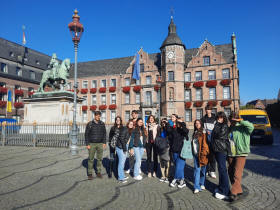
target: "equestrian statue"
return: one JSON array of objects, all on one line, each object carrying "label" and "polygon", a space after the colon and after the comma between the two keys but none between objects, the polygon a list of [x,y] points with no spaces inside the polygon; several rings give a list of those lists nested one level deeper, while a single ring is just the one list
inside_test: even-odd
[{"label": "equestrian statue", "polygon": [[70,67],[70,59],[64,59],[62,63],[60,65],[59,62],[55,53],[54,53],[50,61],[49,68],[48,70],[44,71],[40,84],[40,86],[37,92],[44,92],[44,91],[45,86],[51,87],[53,90],[58,91],[63,91],[68,84],[68,80]]}]

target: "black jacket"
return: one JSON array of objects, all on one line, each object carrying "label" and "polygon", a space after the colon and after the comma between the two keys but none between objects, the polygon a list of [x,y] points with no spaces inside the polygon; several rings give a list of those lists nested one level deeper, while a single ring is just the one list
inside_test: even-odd
[{"label": "black jacket", "polygon": [[130,137],[130,135],[128,131],[127,127],[121,127],[120,131],[120,135],[118,139],[117,140],[116,146],[121,149],[123,149],[124,152],[128,151],[127,150],[127,143]]},{"label": "black jacket", "polygon": [[208,117],[207,114],[202,118],[202,122],[205,129],[205,130],[209,130],[212,131],[214,127],[216,121],[216,117],[212,112],[211,117]]},{"label": "black jacket", "polygon": [[184,139],[185,137],[188,141],[188,135],[189,131],[186,127],[186,124],[183,122],[179,122],[180,126],[181,127],[176,127],[174,128],[169,125],[168,125],[167,129],[167,133],[170,146],[170,148],[171,152],[178,153],[180,153],[182,149],[184,141]]},{"label": "black jacket", "polygon": [[228,141],[229,135],[229,128],[226,124],[220,123],[217,122],[214,127],[213,132],[212,130],[211,141],[211,147],[214,152],[221,152],[225,154],[227,154],[228,153],[230,148],[229,147],[229,139]]},{"label": "black jacket", "polygon": [[101,121],[100,120],[97,124],[95,120],[92,120],[87,124],[85,132],[85,142],[87,146],[90,143],[101,143],[106,144],[106,131],[105,124]]}]

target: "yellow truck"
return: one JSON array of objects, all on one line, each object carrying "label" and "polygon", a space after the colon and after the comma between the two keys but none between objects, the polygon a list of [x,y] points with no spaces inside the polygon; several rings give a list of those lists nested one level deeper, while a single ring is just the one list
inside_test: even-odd
[{"label": "yellow truck", "polygon": [[273,138],[271,126],[268,116],[266,112],[267,111],[256,109],[245,109],[239,111],[239,114],[241,118],[250,122],[254,124],[254,130],[251,135],[251,144],[263,143],[266,144],[273,144]]}]

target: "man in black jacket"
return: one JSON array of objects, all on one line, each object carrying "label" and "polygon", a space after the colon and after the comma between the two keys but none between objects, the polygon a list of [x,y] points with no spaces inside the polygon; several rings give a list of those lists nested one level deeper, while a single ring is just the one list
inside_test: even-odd
[{"label": "man in black jacket", "polygon": [[94,120],[91,121],[87,124],[85,132],[85,141],[87,148],[89,152],[88,165],[88,179],[91,180],[93,179],[92,173],[93,169],[93,163],[95,155],[96,152],[97,154],[96,156],[97,160],[97,176],[98,178],[102,178],[101,172],[101,168],[103,155],[103,151],[106,147],[106,131],[105,124],[100,119],[101,115],[101,111],[96,111],[95,114]]},{"label": "man in black jacket", "polygon": [[[214,128],[214,126],[216,122],[216,117],[212,112],[212,106],[208,105],[205,108],[206,114],[202,119],[205,131],[207,132],[207,141],[210,148],[211,139],[211,135]],[[207,168],[209,176],[213,178],[216,178],[216,173],[215,175],[216,167],[216,162],[214,154],[214,152],[210,150],[208,167]]]}]

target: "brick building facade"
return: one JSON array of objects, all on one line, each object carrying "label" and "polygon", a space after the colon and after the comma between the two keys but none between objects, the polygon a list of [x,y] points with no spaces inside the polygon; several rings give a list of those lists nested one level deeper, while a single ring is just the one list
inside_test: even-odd
[{"label": "brick building facade", "polygon": [[[78,80],[79,96],[85,98],[83,108],[84,118],[84,122],[92,119],[94,110],[101,110],[103,122],[112,123],[116,115],[120,115],[126,122],[130,117],[131,111],[135,109],[140,111],[143,118],[151,114],[158,116],[169,116],[174,113],[184,118],[191,127],[193,121],[202,117],[205,113],[204,109],[207,104],[211,104],[214,108],[213,112],[224,111],[228,114],[231,110],[238,109],[240,104],[239,95],[239,74],[237,65],[236,40],[234,33],[231,37],[231,43],[213,46],[209,41],[205,40],[199,48],[187,49],[177,34],[175,25],[172,18],[168,30],[168,35],[160,47],[160,53],[149,54],[141,48],[138,52],[140,56],[140,81],[135,81],[132,77],[134,64],[136,60],[136,56],[78,63]],[[69,73],[73,78],[73,67]]]},{"label": "brick building facade", "polygon": [[[1,38],[0,39],[0,105],[0,117],[3,118],[7,117],[16,119],[20,122],[23,118],[24,110],[24,105],[22,101],[23,98],[31,97],[35,90],[37,90],[41,80],[42,74],[48,67],[49,62],[51,58],[50,56],[44,54],[31,49]],[[7,99],[7,94],[8,90],[12,90],[12,104],[13,104],[11,113],[6,113]]]}]

